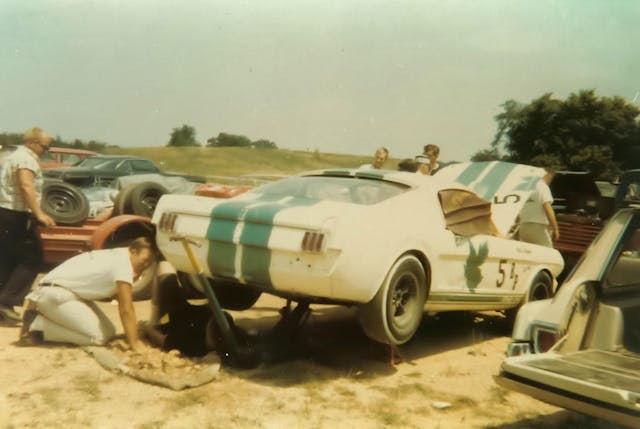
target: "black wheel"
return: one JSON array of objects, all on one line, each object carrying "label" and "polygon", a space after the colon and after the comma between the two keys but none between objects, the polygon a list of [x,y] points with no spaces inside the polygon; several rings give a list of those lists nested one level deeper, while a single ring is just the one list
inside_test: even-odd
[{"label": "black wheel", "polygon": [[360,306],[358,313],[360,323],[367,336],[378,342],[395,345],[403,344],[410,340],[418,328],[422,319],[427,294],[426,277],[423,267],[419,260],[414,255],[404,255],[394,264],[373,300]]},{"label": "black wheel", "polygon": [[539,272],[534,279],[532,283],[529,288],[526,302],[541,300],[549,298],[552,296],[552,281],[549,275],[545,272]]},{"label": "black wheel", "polygon": [[114,205],[113,216],[121,215],[126,214],[132,214],[131,194],[136,185],[128,185],[120,190],[117,194],[114,200]]},{"label": "black wheel", "polygon": [[136,185],[132,190],[130,196],[130,201],[132,212],[133,214],[146,217],[152,217],[158,202],[161,196],[168,193],[168,190],[163,186],[154,182],[144,182]]},{"label": "black wheel", "polygon": [[88,199],[80,189],[70,184],[60,181],[48,181],[43,184],[41,206],[42,210],[56,221],[57,224],[66,225],[76,225],[82,223],[88,216],[90,207]]},{"label": "black wheel", "polygon": [[[230,310],[239,311],[249,309],[257,302],[261,295],[261,291],[232,281],[218,280],[213,280],[209,279],[209,283],[212,287],[219,302],[222,308]],[[205,297],[204,292],[199,285],[199,280],[196,275],[178,271],[178,278],[185,291],[189,299]]]},{"label": "black wheel", "polygon": [[514,322],[518,311],[522,305],[527,302],[536,301],[551,298],[552,296],[552,279],[546,272],[542,271],[538,273],[529,287],[524,299],[523,302],[516,307],[506,310],[505,313],[506,317],[512,322]]}]

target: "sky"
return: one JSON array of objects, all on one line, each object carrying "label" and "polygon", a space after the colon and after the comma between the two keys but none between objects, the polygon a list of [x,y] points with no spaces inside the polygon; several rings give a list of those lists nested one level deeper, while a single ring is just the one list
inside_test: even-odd
[{"label": "sky", "polygon": [[595,89],[597,96],[620,96],[640,105],[640,1],[630,0],[340,0],[0,0],[0,132],[22,132],[35,124],[66,140],[96,140],[125,147],[166,146],[172,129],[186,124],[195,127],[197,140],[203,142],[221,132],[274,141],[280,148],[366,155],[385,145],[396,159],[421,154],[424,144],[439,144],[443,161],[463,161],[479,150],[488,148],[496,130],[495,116],[502,111],[501,105],[510,98],[525,104],[549,92],[560,99],[583,89]]}]

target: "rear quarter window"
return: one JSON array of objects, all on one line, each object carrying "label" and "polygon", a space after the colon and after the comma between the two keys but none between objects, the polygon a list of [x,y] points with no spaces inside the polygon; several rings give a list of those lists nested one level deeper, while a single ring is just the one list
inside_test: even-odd
[{"label": "rear quarter window", "polygon": [[284,179],[277,182],[265,185],[253,191],[266,195],[277,195],[319,200],[326,200],[364,205],[376,204],[403,193],[410,188],[406,185],[376,179],[353,177],[307,176]]}]

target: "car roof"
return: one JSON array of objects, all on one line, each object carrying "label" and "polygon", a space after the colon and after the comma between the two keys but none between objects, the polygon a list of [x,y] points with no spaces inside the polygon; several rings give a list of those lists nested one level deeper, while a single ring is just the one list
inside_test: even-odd
[{"label": "car roof", "polygon": [[79,149],[63,147],[52,146],[50,147],[49,148],[49,152],[54,153],[72,154],[85,155],[98,155],[98,152],[83,149]]},{"label": "car roof", "polygon": [[111,159],[117,160],[116,159],[123,159],[141,160],[150,161],[149,159],[141,157],[136,156],[124,155],[113,155],[97,154],[88,158],[92,159],[96,159],[96,158],[108,160]]}]

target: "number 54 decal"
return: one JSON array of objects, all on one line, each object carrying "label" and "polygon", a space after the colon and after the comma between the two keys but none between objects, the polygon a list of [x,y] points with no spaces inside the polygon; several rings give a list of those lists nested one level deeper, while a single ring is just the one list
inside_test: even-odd
[{"label": "number 54 decal", "polygon": [[[512,283],[512,288],[514,291],[518,282],[518,274],[515,272],[516,264],[514,261],[509,262],[508,260],[504,259],[499,261],[498,272],[500,276],[496,282],[496,287],[501,288],[507,279],[508,278]],[[506,270],[510,271],[507,278]]]}]

